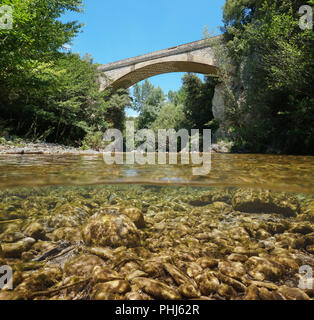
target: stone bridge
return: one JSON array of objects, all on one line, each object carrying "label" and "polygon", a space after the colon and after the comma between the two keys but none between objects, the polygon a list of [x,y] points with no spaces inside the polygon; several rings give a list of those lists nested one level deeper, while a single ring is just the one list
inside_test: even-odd
[{"label": "stone bridge", "polygon": [[[199,73],[207,75],[215,75],[217,71],[213,48],[210,40],[201,40],[189,43],[158,51],[119,61],[99,66],[98,69],[104,73],[105,77],[100,77],[100,89],[102,90],[111,85],[114,89],[121,88],[128,88],[137,83],[147,78],[161,74],[173,72],[188,72]],[[211,38],[212,39],[218,38],[220,36]]]}]

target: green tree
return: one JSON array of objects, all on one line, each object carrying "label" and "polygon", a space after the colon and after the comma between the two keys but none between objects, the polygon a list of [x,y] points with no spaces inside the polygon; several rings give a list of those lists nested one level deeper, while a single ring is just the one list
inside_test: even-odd
[{"label": "green tree", "polygon": [[87,61],[82,61],[78,55],[69,54],[61,57],[53,63],[47,64],[41,64],[41,68],[31,71],[25,80],[28,91],[13,98],[4,104],[0,104],[1,114],[1,118],[5,119],[8,126],[12,128],[13,133],[21,136],[25,136],[33,139],[40,138],[50,141],[57,141],[72,144],[81,139],[92,129],[103,130],[108,126],[106,118],[106,112],[109,104],[105,102],[105,97],[106,93],[100,93],[97,81],[97,75],[96,66]]},{"label": "green tree", "polygon": [[186,98],[185,93],[182,87],[176,92],[171,90],[168,93],[167,97],[169,102],[177,106],[177,105],[184,104],[184,102]]},{"label": "green tree", "polygon": [[156,132],[160,129],[173,129],[177,131],[183,128],[184,123],[185,119],[185,115],[183,109],[183,105],[175,105],[171,103],[166,103],[161,109],[156,119],[152,124],[152,129]]},{"label": "green tree", "polygon": [[110,127],[123,129],[125,106],[130,104],[129,95],[127,91],[120,90],[113,94],[108,91],[99,92],[99,74],[91,56],[87,54],[81,59],[79,55],[70,53],[64,54],[62,49],[79,31],[81,25],[76,22],[62,23],[59,18],[66,10],[80,12],[82,0],[3,0],[3,4],[14,5],[14,19],[13,30],[0,30],[0,122],[6,134],[17,135],[32,139],[40,139],[52,142],[60,142],[68,144],[80,145],[83,139],[85,148],[89,144],[94,147],[98,144],[104,131]]},{"label": "green tree", "polygon": [[188,128],[192,128],[201,129],[205,128],[207,123],[208,123],[213,119],[212,106],[212,100],[214,95],[214,91],[216,84],[216,80],[210,77],[206,77],[204,83],[196,74],[185,74],[182,80],[183,84],[182,86],[182,90],[184,93],[184,112],[186,116],[186,121]]},{"label": "green tree", "polygon": [[147,79],[143,84],[138,85],[134,88],[137,88],[133,94],[135,98],[134,100],[138,102],[138,106],[136,110],[138,110],[140,114],[137,120],[137,125],[138,129],[150,128],[152,124],[156,119],[159,113],[165,102],[165,95],[163,91],[160,87],[155,88]]},{"label": "green tree", "polygon": [[135,84],[133,88],[133,101],[132,106],[135,111],[141,112],[142,109],[148,97],[154,88],[154,87],[147,79],[141,84]]},{"label": "green tree", "polygon": [[122,131],[124,127],[125,119],[125,107],[130,105],[131,101],[129,94],[129,91],[124,89],[119,89],[112,95],[110,95],[110,97],[108,101],[108,106],[105,115],[106,115],[106,119],[110,122],[110,127],[121,130]]},{"label": "green tree", "polygon": [[[302,31],[299,27],[299,7],[305,4],[302,0],[292,1],[285,0],[277,1],[265,1],[227,0],[224,9],[224,43],[227,50],[227,57],[237,69],[234,76],[238,85],[230,86],[229,80],[225,81],[225,93],[228,98],[227,113],[227,118],[234,134],[234,138],[238,147],[244,147],[247,151],[256,152],[274,151],[288,153],[312,153],[313,138],[314,108],[313,93],[314,41],[313,31],[309,30]],[[230,71],[225,70],[225,75]],[[307,3],[313,4],[313,0]]]},{"label": "green tree", "polygon": [[79,32],[81,25],[76,22],[63,23],[59,19],[65,11],[72,11],[77,12],[81,11],[82,0],[36,0],[32,1],[24,0],[2,0],[1,4],[9,5],[13,7],[13,28],[9,30],[0,30],[0,90],[2,99],[13,94],[19,94],[24,89],[24,77],[28,72],[40,67],[40,63],[48,63],[57,55],[59,55],[59,50],[64,44],[69,43],[74,36]]}]

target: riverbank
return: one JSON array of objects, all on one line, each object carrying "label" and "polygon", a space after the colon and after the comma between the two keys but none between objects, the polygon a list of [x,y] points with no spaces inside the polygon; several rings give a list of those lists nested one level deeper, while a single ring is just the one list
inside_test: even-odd
[{"label": "riverbank", "polygon": [[9,141],[5,142],[7,143],[0,144],[0,154],[39,154],[54,155],[67,154],[80,155],[99,154],[102,152],[100,151],[90,149],[85,150],[78,148],[57,144],[42,142],[37,142],[37,143],[21,141],[17,143]]},{"label": "riverbank", "polygon": [[[0,143],[0,154],[28,154],[59,155],[65,154],[80,155],[94,155],[101,154],[104,150],[96,150],[92,149],[84,150],[81,148],[77,148],[69,146],[58,144],[42,142],[28,142],[19,140],[18,142],[10,141],[5,141],[4,143]],[[230,149],[229,144],[223,142],[214,144],[212,146],[212,153],[229,153]]]}]

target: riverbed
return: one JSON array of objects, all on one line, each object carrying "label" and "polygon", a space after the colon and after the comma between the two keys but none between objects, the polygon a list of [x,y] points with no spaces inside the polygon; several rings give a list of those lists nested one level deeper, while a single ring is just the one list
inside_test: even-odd
[{"label": "riverbed", "polygon": [[106,165],[101,155],[0,155],[0,265],[10,266],[13,274],[13,290],[6,288],[0,290],[0,299],[105,300],[195,299],[210,300],[305,300],[314,298],[313,281],[305,275],[314,267],[314,157],[231,154],[212,154],[211,172],[204,176],[193,176],[193,165]]}]

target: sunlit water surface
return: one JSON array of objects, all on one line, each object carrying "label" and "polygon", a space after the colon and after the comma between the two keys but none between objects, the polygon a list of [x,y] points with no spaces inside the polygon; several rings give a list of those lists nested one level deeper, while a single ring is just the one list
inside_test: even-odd
[{"label": "sunlit water surface", "polygon": [[314,157],[295,156],[259,155],[233,154],[212,154],[211,169],[208,175],[196,176],[192,174],[192,165],[111,165],[105,163],[102,156],[78,156],[66,155],[58,156],[36,155],[12,155],[0,156],[0,188],[24,186],[65,185],[96,185],[115,184],[180,185],[258,188],[269,189],[280,191],[314,194]]}]

